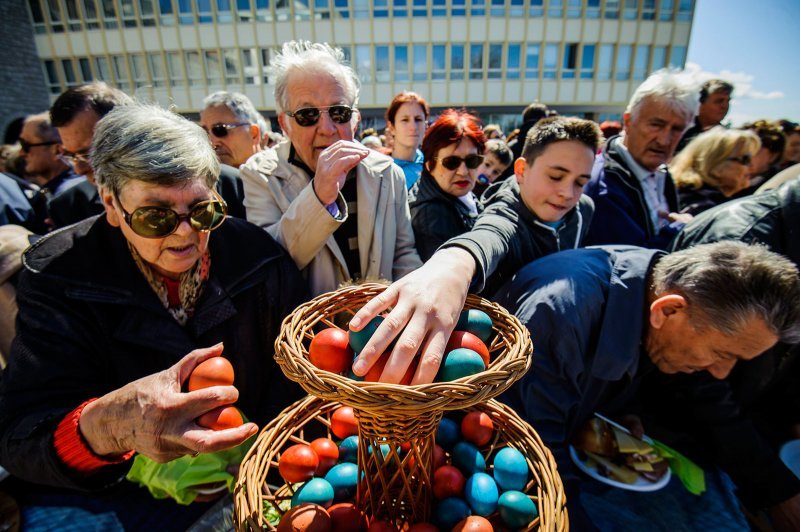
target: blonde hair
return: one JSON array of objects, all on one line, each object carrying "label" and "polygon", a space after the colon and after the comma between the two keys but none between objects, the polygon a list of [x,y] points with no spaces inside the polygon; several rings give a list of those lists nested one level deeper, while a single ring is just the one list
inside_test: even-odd
[{"label": "blonde hair", "polygon": [[726,129],[720,126],[716,126],[694,138],[675,158],[670,165],[670,172],[678,189],[700,189],[704,184],[724,191],[726,184],[712,174],[713,170],[725,161],[741,147],[745,153],[753,155],[760,149],[760,141],[756,134],[749,131]]}]

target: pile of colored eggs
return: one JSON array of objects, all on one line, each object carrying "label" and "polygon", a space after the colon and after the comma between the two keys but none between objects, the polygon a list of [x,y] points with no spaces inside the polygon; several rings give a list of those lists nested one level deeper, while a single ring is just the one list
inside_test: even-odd
[{"label": "pile of colored eggs", "polygon": [[[226,359],[220,356],[216,356],[202,362],[195,367],[189,377],[186,388],[190,392],[214,386],[232,386],[234,382],[234,370],[232,364]],[[222,430],[241,426],[244,422],[242,415],[236,407],[230,405],[216,408],[198,417],[196,421],[198,425],[214,430]]]},{"label": "pile of colored eggs", "polygon": [[[487,344],[492,334],[492,320],[486,313],[477,309],[470,309],[462,312],[455,329],[449,338],[445,351],[445,356],[435,380],[439,382],[450,381],[478,373],[489,367],[490,356]],[[335,373],[347,375],[356,380],[378,381],[389,357],[389,352],[383,354],[363,378],[355,376],[350,370],[354,358],[365,346],[385,318],[377,315],[360,331],[346,331],[336,328],[326,328],[317,333],[309,345],[309,360],[318,368]],[[416,369],[416,362],[410,365],[400,383],[406,385],[410,384]]]},{"label": "pile of colored eggs", "polygon": [[[432,481],[434,500],[431,523],[421,523],[410,526],[409,531],[447,530],[480,532],[498,529],[517,529],[527,527],[539,515],[535,503],[524,492],[530,477],[527,460],[521,452],[509,446],[488,446],[498,438],[491,416],[485,412],[471,411],[458,421],[449,417],[443,418],[436,432]],[[279,460],[279,471],[288,484],[303,483],[295,487],[290,509],[281,520],[277,530],[312,530],[397,531],[393,524],[378,520],[371,521],[353,504],[358,482],[357,453],[358,441],[356,420],[350,407],[339,407],[331,416],[331,432],[342,441],[338,444],[327,438],[320,438],[308,444],[295,444],[283,451]],[[489,457],[483,453],[491,449]]]}]

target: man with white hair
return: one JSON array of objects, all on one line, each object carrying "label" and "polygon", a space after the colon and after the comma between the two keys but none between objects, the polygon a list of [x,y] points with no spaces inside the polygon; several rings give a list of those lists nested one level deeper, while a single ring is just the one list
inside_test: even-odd
[{"label": "man with white hair", "polygon": [[255,108],[250,99],[243,94],[236,92],[218,91],[206,97],[203,102],[203,109],[200,114],[200,124],[207,133],[217,155],[221,163],[238,168],[247,161],[247,159],[260,150],[262,137],[266,132],[266,121]]},{"label": "man with white hair", "polygon": [[612,244],[628,244],[651,248],[665,249],[675,234],[692,216],[679,214],[677,194],[666,165],[671,159],[678,143],[693,120],[698,108],[697,89],[688,75],[680,71],[664,69],[652,74],[636,89],[623,115],[624,129],[623,134],[611,138],[596,159],[590,182],[586,186],[584,192],[594,200],[596,209],[585,245]]},{"label": "man with white hair", "polygon": [[334,290],[344,281],[362,279],[397,279],[422,265],[415,248],[404,175],[391,159],[353,140],[360,116],[358,111],[359,81],[352,68],[345,63],[343,52],[324,43],[292,41],[286,43],[271,63],[278,120],[286,138],[271,150],[260,151],[241,168],[248,220],[266,229],[288,252],[307,277],[313,294]]}]

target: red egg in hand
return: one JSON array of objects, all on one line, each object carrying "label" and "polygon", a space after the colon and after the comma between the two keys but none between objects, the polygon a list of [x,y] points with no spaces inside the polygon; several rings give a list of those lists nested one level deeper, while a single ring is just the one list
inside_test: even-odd
[{"label": "red egg in hand", "polygon": [[350,436],[358,434],[358,424],[352,407],[343,406],[336,409],[331,416],[331,430],[339,439],[344,439]]},{"label": "red egg in hand", "polygon": [[338,447],[334,441],[328,438],[319,438],[312,441],[310,445],[317,455],[319,459],[319,464],[315,472],[315,476],[322,477],[336,464],[339,458],[339,451]]},{"label": "red egg in hand", "polygon": [[354,357],[354,353],[352,349],[349,345],[348,332],[341,329],[335,328],[327,328],[316,334],[312,340],[309,347],[309,360],[318,368],[335,373],[341,373],[347,370],[351,363]]},{"label": "red egg in hand", "polygon": [[214,409],[198,417],[196,421],[200,426],[214,430],[222,430],[239,427],[244,423],[242,416],[238,409],[232,406],[227,406]]},{"label": "red egg in hand", "polygon": [[303,482],[312,478],[319,464],[319,459],[316,453],[311,446],[304,444],[298,444],[290,447],[283,452],[279,460],[279,472],[284,479],[290,483]]},{"label": "red egg in hand", "polygon": [[486,445],[490,442],[494,434],[494,425],[490,416],[484,412],[473,411],[469,413],[462,419],[461,426],[461,430],[463,437],[466,441],[470,442],[479,447]]},{"label": "red egg in hand", "polygon": [[188,385],[189,392],[214,386],[228,386],[233,385],[234,379],[234,370],[232,364],[226,359],[220,356],[217,356],[206,360],[197,365],[189,376]]},{"label": "red egg in hand", "polygon": [[445,353],[448,353],[454,349],[461,348],[471,349],[479,354],[483,360],[486,367],[489,368],[490,358],[489,350],[483,341],[475,335],[466,331],[453,331],[446,346]]}]

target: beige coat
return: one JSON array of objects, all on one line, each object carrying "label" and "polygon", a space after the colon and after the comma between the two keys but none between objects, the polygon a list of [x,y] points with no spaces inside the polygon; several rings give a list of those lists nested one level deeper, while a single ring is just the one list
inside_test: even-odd
[{"label": "beige coat", "polygon": [[10,279],[21,269],[22,263],[21,259],[22,254],[29,245],[29,239],[30,231],[22,227],[14,225],[0,226],[0,372],[5,367],[10,350],[11,343],[15,335],[15,320],[17,315],[16,290]]},{"label": "beige coat", "polygon": [[[264,228],[286,249],[307,278],[313,295],[333,290],[351,278],[343,256],[333,234],[349,213],[341,195],[338,201],[339,210],[344,214],[341,220],[335,219],[316,197],[307,174],[299,168],[289,163],[290,143],[286,139],[273,149],[268,149],[255,154],[240,169],[245,195],[244,203],[249,221]],[[422,263],[416,251],[410,218],[404,174],[388,157],[373,151],[357,166],[358,237],[361,271],[365,279],[378,279],[395,280],[419,267]]]}]

